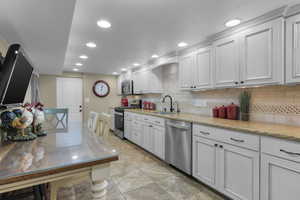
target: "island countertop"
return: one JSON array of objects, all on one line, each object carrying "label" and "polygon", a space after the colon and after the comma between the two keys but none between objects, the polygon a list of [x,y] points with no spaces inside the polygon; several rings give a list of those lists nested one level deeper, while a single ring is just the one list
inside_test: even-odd
[{"label": "island countertop", "polygon": [[258,135],[268,136],[300,142],[300,126],[295,126],[278,124],[248,121],[232,120],[216,118],[205,116],[198,115],[194,114],[184,113],[164,114],[160,114],[155,111],[151,111],[139,109],[128,109],[125,111],[141,114],[151,115],[153,116],[176,120],[178,120],[207,125],[216,127],[229,129],[233,130],[246,132]]},{"label": "island countertop", "polygon": [[88,129],[82,127],[81,123],[70,123],[68,128],[61,128],[63,129],[54,128],[48,130],[48,135],[44,137],[40,137],[32,141],[13,143],[2,143],[0,146],[0,185],[7,184],[34,178],[46,176],[50,175],[93,166],[106,163],[113,161],[118,160],[118,153],[101,139],[87,130]]}]

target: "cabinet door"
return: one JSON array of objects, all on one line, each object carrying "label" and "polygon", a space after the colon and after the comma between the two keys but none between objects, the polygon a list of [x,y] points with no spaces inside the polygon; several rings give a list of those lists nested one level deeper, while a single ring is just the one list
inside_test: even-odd
[{"label": "cabinet door", "polygon": [[180,88],[185,89],[191,89],[193,86],[194,88],[194,72],[195,58],[194,54],[190,54],[180,58],[179,63],[179,78]]},{"label": "cabinet door", "polygon": [[217,174],[218,168],[217,170],[218,162],[218,157],[217,146],[216,148],[217,143],[214,141],[195,136],[193,136],[193,176],[203,182],[215,188],[217,187]]},{"label": "cabinet door", "polygon": [[212,88],[213,85],[211,84],[213,83],[212,78],[212,71],[213,67],[212,63],[212,52],[211,48],[206,48],[199,50],[195,55],[195,62],[196,62],[195,66],[195,70],[194,70],[196,74],[195,73],[196,79],[195,77],[194,83],[197,89],[201,89]]},{"label": "cabinet door", "polygon": [[219,144],[220,154],[220,191],[226,195],[236,200],[259,200],[259,152],[254,151],[230,145],[224,144]]},{"label": "cabinet door", "polygon": [[148,71],[148,83],[149,93],[161,93],[163,92],[162,79],[162,67],[158,67],[158,68],[153,69],[150,71]]},{"label": "cabinet door", "polygon": [[289,83],[296,83],[300,82],[300,30],[300,15],[296,15],[296,16],[291,17],[286,20],[286,82]]},{"label": "cabinet door", "polygon": [[143,138],[143,145],[142,147],[148,151],[151,152],[153,152],[154,140],[153,136],[152,125],[151,125],[147,123],[146,122],[143,126],[143,132],[142,130]]},{"label": "cabinet door", "polygon": [[132,119],[125,119],[124,124],[124,135],[126,139],[131,140],[132,137],[131,136],[132,132],[131,134],[132,130]]},{"label": "cabinet door", "polygon": [[122,82],[124,79],[124,75],[122,74],[120,74],[117,79],[117,93],[118,95],[122,95]]},{"label": "cabinet door", "polygon": [[215,79],[215,86],[220,88],[221,87],[230,87],[237,86],[237,85],[239,81],[239,50],[238,52],[239,44],[239,38],[236,36],[233,36],[219,40],[214,43],[214,50],[215,76],[214,81]]},{"label": "cabinet door", "polygon": [[268,22],[245,31],[240,35],[242,35],[241,52],[242,53],[241,58],[241,85],[250,85],[273,84],[278,84],[283,83],[284,79],[284,56],[283,49],[284,35],[283,33],[284,23],[282,18],[281,18]]},{"label": "cabinet door", "polygon": [[154,140],[154,149],[153,153],[157,156],[163,160],[165,159],[165,129],[164,127],[156,126],[154,125],[152,129]]},{"label": "cabinet door", "polygon": [[300,182],[300,164],[295,162],[282,159],[264,154],[262,154],[261,159],[261,200],[281,200],[285,199],[292,200],[299,200],[300,194],[299,184]]}]

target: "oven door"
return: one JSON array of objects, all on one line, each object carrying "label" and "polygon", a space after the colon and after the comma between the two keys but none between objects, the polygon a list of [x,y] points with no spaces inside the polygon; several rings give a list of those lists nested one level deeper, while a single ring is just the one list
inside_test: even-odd
[{"label": "oven door", "polygon": [[122,131],[124,131],[124,114],[120,112],[115,111],[115,129]]}]

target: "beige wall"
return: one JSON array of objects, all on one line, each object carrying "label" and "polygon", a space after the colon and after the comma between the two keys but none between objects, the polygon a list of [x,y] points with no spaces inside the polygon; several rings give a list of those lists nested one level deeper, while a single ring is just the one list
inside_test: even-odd
[{"label": "beige wall", "polygon": [[[87,74],[69,73],[65,73],[61,76],[47,75],[40,75],[39,82],[40,92],[41,96],[41,100],[45,105],[47,107],[56,107],[56,77],[78,77],[83,79],[83,99],[84,117],[85,121],[88,117],[88,113],[92,110],[98,112],[110,112],[110,108],[116,106],[120,105],[120,99],[121,97],[117,95],[117,77],[109,75]],[[101,98],[95,96],[92,91],[92,88],[96,80],[104,80],[109,84],[110,88],[110,93],[107,97]]]}]

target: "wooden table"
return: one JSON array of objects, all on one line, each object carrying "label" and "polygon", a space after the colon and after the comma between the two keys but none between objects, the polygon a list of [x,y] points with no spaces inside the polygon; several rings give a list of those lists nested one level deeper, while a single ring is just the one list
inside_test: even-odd
[{"label": "wooden table", "polygon": [[[107,145],[103,140],[91,133],[79,123],[69,123],[68,129],[63,130],[59,129],[59,131],[55,129],[48,130],[48,136],[39,138],[33,141],[28,142],[10,143],[6,143],[0,144],[0,193],[7,192],[40,184],[58,182],[62,180],[69,179],[75,176],[88,176],[92,179],[93,185],[93,199],[102,199],[106,192],[106,180],[109,175],[110,162],[118,160],[118,153]],[[51,199],[57,199],[53,192]]]}]

